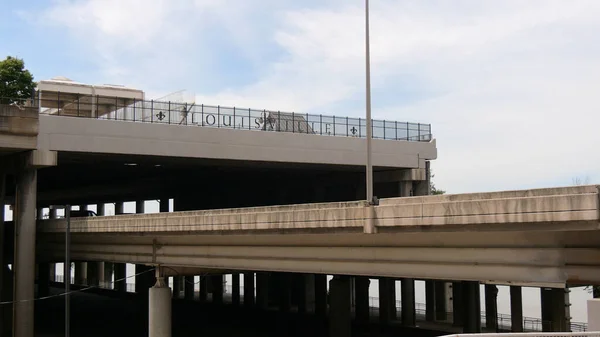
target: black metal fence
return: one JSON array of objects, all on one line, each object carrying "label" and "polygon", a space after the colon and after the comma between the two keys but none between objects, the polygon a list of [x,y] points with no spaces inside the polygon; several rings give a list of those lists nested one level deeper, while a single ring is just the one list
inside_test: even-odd
[{"label": "black metal fence", "polygon": [[[300,133],[365,138],[367,131],[366,120],[362,118],[344,117],[328,115],[253,109],[178,102],[114,98],[102,96],[89,96],[58,93],[55,98],[29,100],[26,104],[41,107],[40,112],[44,114],[136,122],[140,122],[220,128],[247,130]],[[414,141],[431,141],[432,135],[430,124],[377,120],[372,120],[372,137],[378,139]]]}]

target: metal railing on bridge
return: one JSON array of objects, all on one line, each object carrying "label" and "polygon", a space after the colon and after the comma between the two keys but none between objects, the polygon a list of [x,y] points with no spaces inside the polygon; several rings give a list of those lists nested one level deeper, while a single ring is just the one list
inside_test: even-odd
[{"label": "metal railing on bridge", "polygon": [[[366,138],[366,120],[362,118],[345,117],[329,115],[254,109],[165,101],[127,99],[115,97],[93,96],[57,93],[56,99],[40,99],[26,100],[22,105],[38,107],[41,114],[124,121],[207,127],[246,130],[296,133]],[[378,120],[372,120],[372,130],[373,138],[379,139],[428,142],[432,139],[431,124]]]}]

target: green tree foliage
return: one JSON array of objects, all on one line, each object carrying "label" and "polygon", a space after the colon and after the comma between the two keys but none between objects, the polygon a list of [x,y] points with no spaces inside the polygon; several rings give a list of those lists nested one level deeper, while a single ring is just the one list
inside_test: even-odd
[{"label": "green tree foliage", "polygon": [[5,104],[15,103],[21,102],[31,97],[31,95],[36,84],[33,80],[33,76],[25,67],[24,60],[9,56],[4,60],[0,62],[0,103]]}]

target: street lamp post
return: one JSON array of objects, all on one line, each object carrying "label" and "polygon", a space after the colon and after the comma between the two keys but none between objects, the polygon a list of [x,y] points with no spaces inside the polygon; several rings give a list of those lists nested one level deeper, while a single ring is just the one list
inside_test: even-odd
[{"label": "street lamp post", "polygon": [[365,0],[365,29],[366,69],[366,132],[367,161],[366,170],[366,199],[369,204],[374,204],[373,189],[373,182],[372,153],[371,148],[372,144],[372,131],[371,108],[371,94],[370,71],[370,53],[369,20],[369,0]]}]

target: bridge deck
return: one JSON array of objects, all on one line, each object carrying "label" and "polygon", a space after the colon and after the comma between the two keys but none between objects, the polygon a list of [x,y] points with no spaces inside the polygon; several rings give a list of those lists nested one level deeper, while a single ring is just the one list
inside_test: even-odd
[{"label": "bridge deck", "polygon": [[[114,216],[71,220],[72,254],[74,259],[157,264],[185,267],[302,272],[463,280],[478,280],[484,282],[553,286],[600,283],[600,275],[597,270],[600,259],[600,245],[598,189],[595,185],[563,188],[523,191],[386,199],[372,208],[361,202],[330,203]],[[61,259],[64,248],[63,234],[66,226],[65,220],[48,220],[39,222],[40,259]],[[371,215],[378,233],[364,235],[363,230]]]}]

